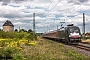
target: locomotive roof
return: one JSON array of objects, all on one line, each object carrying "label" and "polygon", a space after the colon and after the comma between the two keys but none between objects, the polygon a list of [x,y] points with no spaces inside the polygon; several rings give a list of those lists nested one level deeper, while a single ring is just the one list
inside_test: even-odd
[{"label": "locomotive roof", "polygon": [[74,27],[79,27],[77,26],[67,26],[67,28]]},{"label": "locomotive roof", "polygon": [[69,26],[74,26],[74,24],[68,24],[70,25],[66,25]]},{"label": "locomotive roof", "polygon": [[68,27],[64,27],[57,30],[62,30],[73,27],[79,27],[77,26],[66,26]]}]

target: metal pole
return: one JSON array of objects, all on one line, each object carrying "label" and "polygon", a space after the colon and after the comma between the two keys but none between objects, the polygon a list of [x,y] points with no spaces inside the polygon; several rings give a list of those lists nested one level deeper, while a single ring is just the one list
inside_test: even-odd
[{"label": "metal pole", "polygon": [[57,26],[57,31],[58,29],[58,24]]},{"label": "metal pole", "polygon": [[48,25],[47,27],[47,33],[48,31]]},{"label": "metal pole", "polygon": [[35,40],[35,13],[33,13],[33,30],[34,32],[33,37]]},{"label": "metal pole", "polygon": [[54,18],[53,26],[54,28],[55,23],[55,19]]},{"label": "metal pole", "polygon": [[20,31],[20,25],[19,27],[19,33]]},{"label": "metal pole", "polygon": [[83,12],[83,34],[85,34],[85,16]]}]

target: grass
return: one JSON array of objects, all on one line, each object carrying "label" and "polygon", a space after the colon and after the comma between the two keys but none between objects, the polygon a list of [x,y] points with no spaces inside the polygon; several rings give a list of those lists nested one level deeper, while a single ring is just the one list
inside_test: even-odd
[{"label": "grass", "polygon": [[50,40],[44,39],[40,37],[38,37],[38,39],[36,41],[32,40],[34,41],[29,41],[28,43],[28,40],[22,39],[21,40],[15,39],[0,39],[0,50],[1,56],[8,55],[13,56],[14,60],[90,60],[90,57],[88,57],[76,52],[72,49],[66,47],[62,44],[61,43]]},{"label": "grass", "polygon": [[35,45],[23,45],[22,48],[22,53],[23,57],[24,57],[28,60],[90,60],[90,57],[87,57],[81,54],[76,52],[72,49],[66,47],[65,48],[63,44],[57,42],[51,41],[53,40],[48,40],[40,38],[38,38],[37,42],[36,40],[37,44]]}]

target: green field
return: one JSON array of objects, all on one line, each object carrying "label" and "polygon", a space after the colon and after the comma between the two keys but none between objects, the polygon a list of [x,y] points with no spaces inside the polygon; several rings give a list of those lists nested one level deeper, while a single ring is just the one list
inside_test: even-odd
[{"label": "green field", "polygon": [[33,38],[33,32],[28,33],[26,32],[5,32],[1,31],[0,34],[0,56],[0,60],[4,60],[5,59],[1,59],[3,57],[12,57],[13,59],[14,60],[90,60],[90,57],[88,57],[76,52],[72,49],[66,47],[62,44],[51,40],[44,39],[39,36],[36,35],[34,39]]},{"label": "green field", "polygon": [[81,54],[76,52],[72,49],[66,47],[65,48],[63,44],[56,42],[55,42],[51,40],[49,40],[43,39],[39,37],[37,41],[37,44],[35,45],[28,45],[30,46],[24,45],[23,48],[22,53],[25,58],[27,58],[27,60],[90,60],[90,57],[87,57]]}]

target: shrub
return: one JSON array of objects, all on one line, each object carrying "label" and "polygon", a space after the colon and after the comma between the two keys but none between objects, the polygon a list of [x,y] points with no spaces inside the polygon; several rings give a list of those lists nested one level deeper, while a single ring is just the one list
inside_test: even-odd
[{"label": "shrub", "polygon": [[22,38],[29,40],[35,40],[33,39],[37,40],[37,34],[34,38],[33,36],[33,32],[28,33],[26,32],[20,31],[22,32],[8,32],[0,31],[0,38],[4,38],[5,40],[5,38],[12,39],[16,38],[19,39],[24,39]]}]

